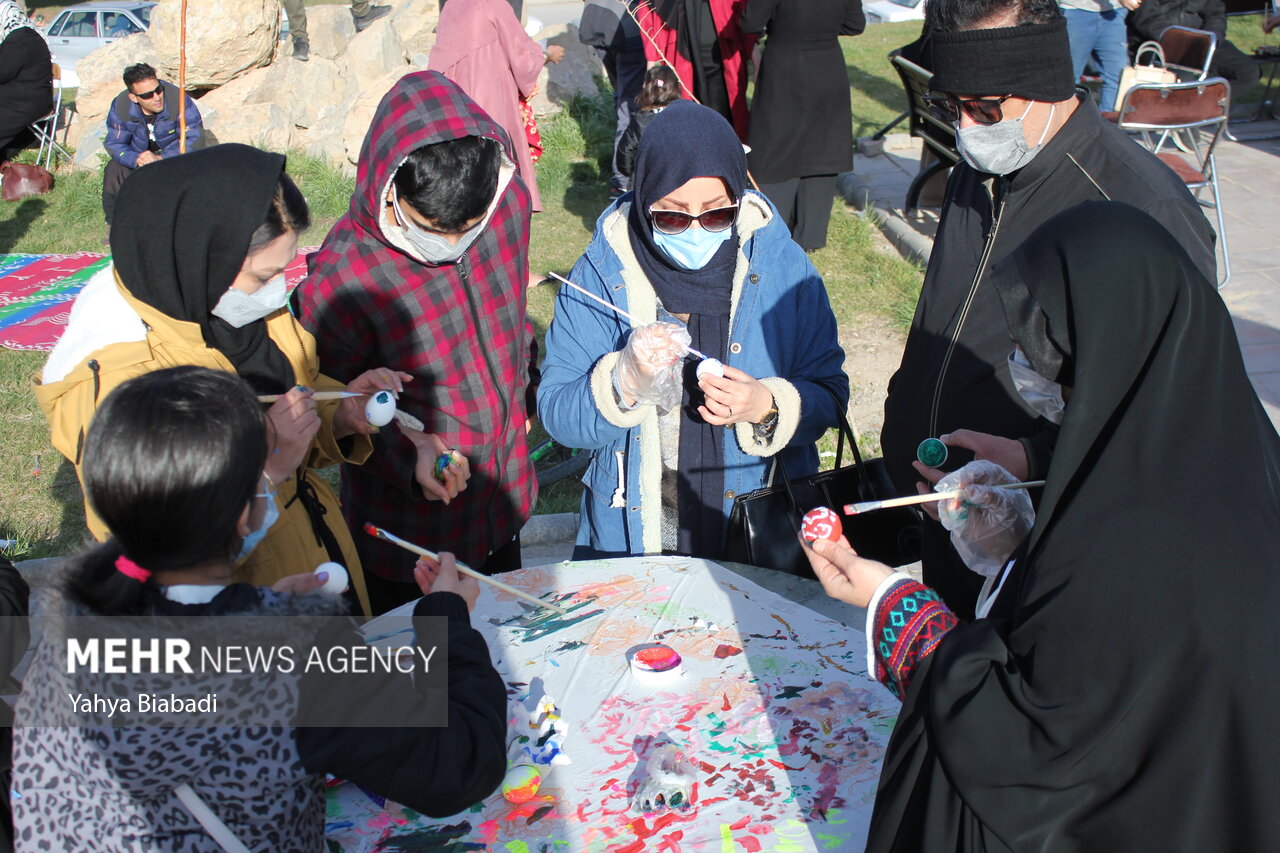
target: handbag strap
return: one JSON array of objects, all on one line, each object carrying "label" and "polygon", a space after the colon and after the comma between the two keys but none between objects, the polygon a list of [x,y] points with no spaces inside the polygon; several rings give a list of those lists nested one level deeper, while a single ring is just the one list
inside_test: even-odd
[{"label": "handbag strap", "polygon": [[[844,446],[846,437],[853,454],[857,476],[867,488],[872,488],[851,426],[846,413],[846,407],[841,405],[840,400],[836,393],[825,386],[819,386],[830,395],[836,411],[838,436],[836,458],[832,470],[842,468]],[[798,521],[799,509],[781,455],[785,447],[773,456],[768,482],[776,482],[777,474],[781,473],[784,486],[792,512],[793,523],[799,532]]]},{"label": "handbag strap", "polygon": [[1145,53],[1150,53],[1154,55],[1156,62],[1150,64],[1154,67],[1158,67],[1162,68],[1166,67],[1166,62],[1162,46],[1158,41],[1150,40],[1142,43],[1138,48],[1134,55],[1133,67],[1137,67],[1142,65],[1142,59]]}]

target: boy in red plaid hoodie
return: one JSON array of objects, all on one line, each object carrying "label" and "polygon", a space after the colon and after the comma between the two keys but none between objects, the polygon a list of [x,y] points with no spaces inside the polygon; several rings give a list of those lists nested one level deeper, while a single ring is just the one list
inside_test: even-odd
[{"label": "boy in red plaid hoodie", "polygon": [[[453,83],[434,71],[405,75],[382,100],[362,148],[350,210],[333,228],[320,250],[309,258],[309,274],[297,291],[297,310],[304,325],[316,336],[321,362],[333,378],[355,377],[373,365],[389,365],[412,374],[396,407],[423,426],[415,430],[400,417],[375,435],[375,452],[364,466],[343,466],[342,502],[348,523],[358,531],[366,520],[429,548],[448,552],[490,574],[520,568],[518,533],[535,502],[536,486],[525,437],[531,374],[536,378],[536,343],[526,315],[530,194],[517,174],[509,136]],[[355,537],[366,572],[372,611],[378,614],[421,595],[412,577],[413,559],[383,541],[362,535]],[[452,460],[439,479],[435,462],[452,450]]]}]

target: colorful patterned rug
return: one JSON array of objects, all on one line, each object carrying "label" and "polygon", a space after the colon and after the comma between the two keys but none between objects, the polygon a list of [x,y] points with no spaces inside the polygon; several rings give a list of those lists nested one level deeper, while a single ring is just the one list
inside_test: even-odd
[{"label": "colorful patterned rug", "polygon": [[[87,281],[95,274],[110,265],[110,255],[83,252],[69,255],[44,255],[14,254],[0,255],[0,345],[10,349],[47,351],[52,349],[66,325],[73,301]],[[314,249],[302,249],[285,273],[290,286],[296,285],[306,275],[305,255]]]}]

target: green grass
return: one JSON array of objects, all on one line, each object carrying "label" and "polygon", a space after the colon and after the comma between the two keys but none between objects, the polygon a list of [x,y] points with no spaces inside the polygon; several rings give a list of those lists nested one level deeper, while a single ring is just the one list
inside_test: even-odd
[{"label": "green grass", "polygon": [[[83,543],[83,512],[74,470],[49,444],[47,425],[30,391],[29,378],[43,364],[45,353],[0,351],[0,538],[18,538],[19,544],[7,553],[21,559],[70,553]],[[607,180],[612,141],[612,99],[604,84],[594,97],[577,97],[564,112],[540,122],[545,152],[537,168],[544,211],[534,217],[529,251],[532,270],[567,272],[589,241],[598,214],[608,203]],[[889,317],[901,329],[909,320],[922,272],[881,247],[873,225],[837,202],[834,208],[828,246],[811,257],[824,276],[838,318],[845,324],[865,314]],[[59,172],[55,189],[50,195],[0,207],[0,252],[59,253],[102,250],[103,224],[100,203],[101,173]],[[317,245],[336,219],[346,211],[355,180],[313,158],[293,152],[288,167],[312,205],[313,227],[301,238],[304,245]],[[537,513],[576,511],[582,486],[573,477],[542,492]],[[541,340],[551,319],[555,288],[545,284],[529,293],[529,315]],[[867,119],[859,111],[873,102],[854,91],[855,126],[875,127],[892,117],[883,104]],[[531,447],[540,444],[546,436],[539,425],[530,436]],[[33,472],[38,453],[40,469]]]}]

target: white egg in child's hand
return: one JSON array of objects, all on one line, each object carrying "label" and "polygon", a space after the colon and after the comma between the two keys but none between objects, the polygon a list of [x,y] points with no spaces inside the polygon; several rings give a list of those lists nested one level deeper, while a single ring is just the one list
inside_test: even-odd
[{"label": "white egg in child's hand", "polygon": [[717,359],[713,358],[706,358],[699,363],[696,369],[696,377],[700,381],[707,373],[718,377],[724,377],[724,364]]},{"label": "white egg in child's hand", "polygon": [[319,592],[332,595],[341,595],[348,588],[349,576],[347,570],[341,564],[334,562],[324,562],[314,570],[315,575],[327,571],[328,576],[324,584],[319,590]]},{"label": "white egg in child's hand", "polygon": [[371,395],[365,407],[365,413],[368,423],[376,427],[382,427],[390,423],[394,418],[396,411],[396,399],[390,391],[382,390]]}]

